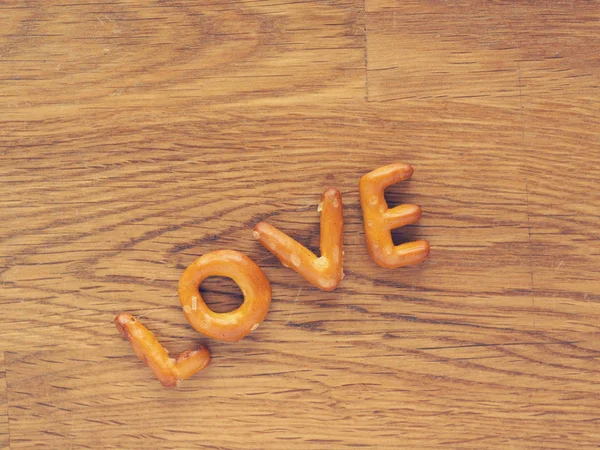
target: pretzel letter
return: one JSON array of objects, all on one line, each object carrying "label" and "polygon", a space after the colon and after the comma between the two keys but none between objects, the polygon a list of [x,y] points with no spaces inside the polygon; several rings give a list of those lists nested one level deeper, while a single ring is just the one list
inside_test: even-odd
[{"label": "pretzel letter", "polygon": [[420,219],[422,213],[420,206],[405,204],[389,209],[384,197],[384,189],[391,185],[410,178],[413,173],[413,168],[408,164],[396,163],[381,167],[363,176],[360,181],[360,199],[363,212],[365,233],[369,254],[377,265],[386,268],[394,268],[419,263],[429,255],[429,245],[427,241],[421,240],[394,246],[391,234],[392,229],[414,223]]},{"label": "pretzel letter", "polygon": [[[204,255],[196,260],[184,271],[179,282],[178,290],[179,296],[186,318],[192,327],[206,336],[225,341],[238,341],[256,328],[266,317],[271,301],[271,286],[263,271],[249,258],[240,252],[229,250],[219,250]],[[238,308],[228,313],[217,313],[209,309],[203,300],[199,292],[199,287],[203,280],[211,276],[221,276],[228,277],[238,284],[244,296],[244,303]]]},{"label": "pretzel letter", "polygon": [[277,256],[286,267],[290,267],[315,286],[326,291],[334,290],[339,284],[343,276],[343,266],[342,262],[343,250],[343,222],[341,193],[334,188],[330,188],[322,194],[322,203],[318,206],[321,212],[320,225],[320,241],[321,257],[317,257],[314,253],[278,229],[265,222],[258,223],[254,228],[254,235],[264,247]]},{"label": "pretzel letter", "polygon": [[201,347],[193,351],[189,350],[183,353],[176,359],[170,358],[167,350],[158,342],[153,333],[128,313],[121,313],[115,317],[114,322],[119,331],[130,343],[138,357],[145,362],[159,381],[166,387],[174,387],[179,385],[182,380],[190,377],[207,366],[210,361],[210,354],[207,348]]}]

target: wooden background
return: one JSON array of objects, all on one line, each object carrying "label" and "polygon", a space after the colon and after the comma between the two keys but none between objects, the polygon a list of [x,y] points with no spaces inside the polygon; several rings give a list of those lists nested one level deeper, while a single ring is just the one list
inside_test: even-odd
[{"label": "wooden background", "polygon": [[[177,448],[232,449],[455,448],[598,448],[600,444],[600,3],[596,1],[535,1],[265,0],[68,2],[3,0],[0,5],[0,439],[5,448]],[[234,344],[208,340],[187,325],[175,293],[183,269],[202,253],[225,248],[241,250],[260,264],[273,284],[273,303],[266,322],[246,339]],[[374,266],[365,249],[357,186],[360,175],[395,160],[415,165],[413,180],[389,189],[390,203],[418,203],[425,210],[422,222],[394,233],[398,241],[425,237],[432,245],[431,258],[418,266],[389,271]],[[345,279],[334,293],[320,292],[280,263],[252,239],[251,228],[265,219],[314,249],[319,247],[317,201],[329,185],[342,190],[345,208]],[[112,317],[123,310],[138,315],[168,349],[176,353],[203,342],[212,350],[213,364],[175,391],[162,388],[113,327]],[[232,282],[213,278],[202,285],[208,303],[221,312],[242,302],[239,290]]]}]

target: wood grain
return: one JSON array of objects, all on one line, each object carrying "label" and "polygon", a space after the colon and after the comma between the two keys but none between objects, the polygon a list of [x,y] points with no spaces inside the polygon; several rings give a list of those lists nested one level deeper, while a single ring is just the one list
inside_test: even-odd
[{"label": "wood grain", "polygon": [[[598,2],[394,2],[390,0],[297,2],[142,2],[60,3],[7,1],[0,5],[0,299],[0,440],[6,448],[217,448],[221,449],[442,448],[597,448],[600,444],[600,281],[599,69]],[[262,266],[273,285],[273,302],[267,320],[247,338],[234,344],[205,339],[186,324],[175,292],[182,270],[201,254],[224,247],[242,251]],[[433,253],[422,265],[389,271],[372,263],[365,248],[357,186],[359,177],[371,169],[398,160],[415,165],[414,179],[387,190],[389,204],[414,203],[423,206],[423,220],[393,233],[396,240],[429,239]],[[340,188],[344,200],[346,276],[337,290],[327,293],[312,287],[252,239],[252,225],[265,219],[315,251],[319,245],[317,204],[324,188]],[[211,348],[213,364],[175,390],[164,390],[116,332],[111,319],[124,310],[140,316],[168,350],[176,353],[204,343]],[[215,277],[201,286],[208,303],[218,310],[231,309],[243,300],[233,282]]]},{"label": "wood grain", "polygon": [[429,1],[424,9],[423,2],[414,0],[400,3],[393,0],[368,0],[367,6],[368,98],[373,101],[418,100],[448,100],[483,104],[518,109],[520,98],[520,90],[518,82],[519,47],[514,9],[509,2],[459,1],[446,2]]}]

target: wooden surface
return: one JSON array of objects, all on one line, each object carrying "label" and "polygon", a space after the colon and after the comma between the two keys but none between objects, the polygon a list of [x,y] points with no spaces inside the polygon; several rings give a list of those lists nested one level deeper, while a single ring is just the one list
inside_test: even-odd
[{"label": "wooden surface", "polygon": [[[25,2],[10,0],[0,3],[0,443],[6,448],[197,448],[236,449],[451,448],[598,448],[600,444],[600,3],[596,1],[400,1],[396,0],[156,2]],[[186,323],[175,292],[182,270],[202,253],[221,248],[241,250],[261,265],[273,284],[273,305],[265,323],[245,340],[232,344],[205,339]],[[414,179],[389,189],[389,203],[417,203],[425,210],[421,223],[396,231],[398,242],[423,237],[431,242],[431,258],[418,266],[389,271],[374,266],[365,249],[357,187],[361,174],[395,160],[415,165]],[[315,250],[319,243],[317,203],[323,190],[331,185],[343,191],[345,221],[345,280],[333,293],[317,291],[252,240],[252,225],[265,219]],[[203,342],[212,350],[213,364],[174,391],[162,388],[113,327],[112,317],[123,310],[138,315],[168,349],[176,353]],[[208,303],[225,311],[242,302],[234,283],[213,278],[202,285]]]}]

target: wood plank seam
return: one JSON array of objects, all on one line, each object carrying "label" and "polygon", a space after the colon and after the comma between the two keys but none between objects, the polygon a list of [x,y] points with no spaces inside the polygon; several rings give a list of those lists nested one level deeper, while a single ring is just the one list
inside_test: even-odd
[{"label": "wood plank seam", "polygon": [[[529,195],[529,170],[525,170],[525,193],[527,218],[528,240],[529,264],[531,291],[531,304],[533,317],[532,322],[533,332],[536,328],[535,319],[535,299],[534,276],[534,269],[531,231],[532,227],[531,222],[531,209]],[[523,95],[522,83],[520,65],[519,61],[516,62],[517,72],[517,80],[519,92],[519,96],[521,129],[521,148],[524,154],[530,154],[526,152],[525,133],[525,121]],[[517,39],[517,48],[519,45],[519,39]]]},{"label": "wood plank seam", "polygon": [[367,16],[367,11],[366,2],[369,0],[363,0],[363,10],[362,8],[363,14],[364,40],[364,66],[365,90],[365,94],[364,101],[368,103],[369,101],[369,79],[368,72],[369,74],[368,65],[368,45],[367,41],[368,39]]},{"label": "wood plank seam", "polygon": [[6,439],[7,447],[2,447],[10,450],[11,446],[10,420],[9,393],[10,392],[8,379],[7,351],[2,352],[3,357],[4,384],[5,390],[4,395],[5,409],[6,415],[1,419],[5,420],[5,424],[7,435]]}]

